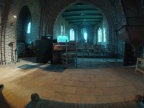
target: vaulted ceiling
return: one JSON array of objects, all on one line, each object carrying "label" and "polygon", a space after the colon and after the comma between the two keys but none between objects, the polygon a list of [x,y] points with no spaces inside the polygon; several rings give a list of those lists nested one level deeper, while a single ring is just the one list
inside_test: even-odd
[{"label": "vaulted ceiling", "polygon": [[99,23],[103,20],[103,16],[101,12],[99,10],[92,6],[87,4],[79,3],[77,4],[76,4],[65,10],[62,15],[65,19],[67,21],[71,24],[80,25],[95,25]]}]

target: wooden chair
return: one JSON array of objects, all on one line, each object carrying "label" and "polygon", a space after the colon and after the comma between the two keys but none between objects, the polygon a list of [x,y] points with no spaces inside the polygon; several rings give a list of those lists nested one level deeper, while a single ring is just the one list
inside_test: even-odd
[{"label": "wooden chair", "polygon": [[86,44],[84,45],[83,46],[83,51],[82,49],[83,54],[83,58],[86,54],[89,58],[90,55],[89,46],[90,45]]},{"label": "wooden chair", "polygon": [[62,62],[65,67],[67,67],[72,64],[75,64],[75,67],[77,67],[77,46],[75,41],[71,42],[68,42],[70,43],[66,42],[66,52],[62,54]]},{"label": "wooden chair", "polygon": [[100,45],[94,45],[94,51],[93,49],[94,55],[95,58],[97,54],[99,57],[101,53],[101,49]]},{"label": "wooden chair", "polygon": [[83,57],[83,44],[81,43],[77,43],[77,55]]}]

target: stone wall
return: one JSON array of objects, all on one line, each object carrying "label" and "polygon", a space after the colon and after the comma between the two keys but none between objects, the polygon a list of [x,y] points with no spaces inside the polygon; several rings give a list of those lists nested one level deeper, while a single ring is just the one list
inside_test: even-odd
[{"label": "stone wall", "polygon": [[[4,49],[0,49],[5,51],[3,51],[3,55],[1,57],[3,61],[7,64],[7,63],[11,63],[15,61],[16,61],[16,57],[15,56],[16,52],[14,51],[16,51],[17,35],[17,29],[19,28],[18,23],[19,15],[21,10],[23,6],[28,6],[30,10],[32,17],[32,32],[30,38],[31,36],[32,41],[34,41],[39,38],[39,28],[40,12],[40,8],[39,1],[37,0],[29,0],[25,1],[21,0],[13,0],[10,5],[10,9],[8,10],[8,14],[7,18],[8,17],[5,26],[6,24],[5,34],[1,36],[5,36],[5,38]],[[13,42],[13,44],[11,47],[11,42]],[[7,1],[5,0],[4,0],[5,2]]]}]

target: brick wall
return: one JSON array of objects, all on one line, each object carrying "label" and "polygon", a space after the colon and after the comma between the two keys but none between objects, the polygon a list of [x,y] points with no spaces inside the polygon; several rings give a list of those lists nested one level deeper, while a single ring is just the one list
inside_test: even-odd
[{"label": "brick wall", "polygon": [[[17,40],[17,31],[19,27],[18,20],[20,12],[20,10],[21,10],[23,6],[28,6],[32,16],[32,31],[29,37],[30,37],[30,41],[31,39],[33,43],[36,39],[40,38],[39,37],[39,27],[40,11],[40,5],[38,0],[25,1],[21,0],[13,0],[12,5],[11,3],[10,10],[8,16],[8,18],[6,26],[5,43],[5,49],[6,63],[13,63],[11,62],[16,61],[15,53]],[[12,46],[10,46],[11,41],[12,42],[14,42],[13,47],[13,48],[12,50]],[[16,18],[13,17],[16,16]]]}]

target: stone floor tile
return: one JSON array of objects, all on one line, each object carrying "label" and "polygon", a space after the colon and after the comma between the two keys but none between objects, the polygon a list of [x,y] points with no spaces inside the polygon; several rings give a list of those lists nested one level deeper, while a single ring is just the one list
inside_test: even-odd
[{"label": "stone floor tile", "polygon": [[80,78],[76,76],[72,76],[70,80],[75,81],[80,81]]},{"label": "stone floor tile", "polygon": [[120,102],[124,101],[123,97],[120,95],[111,95],[111,101],[114,102]]},{"label": "stone floor tile", "polygon": [[43,89],[40,93],[41,94],[39,94],[41,98],[45,98],[49,99],[54,95],[56,91],[51,90],[47,89]]},{"label": "stone floor tile", "polygon": [[133,93],[128,93],[124,94],[121,94],[124,100],[126,101],[133,100],[135,96],[135,94]]},{"label": "stone floor tile", "polygon": [[84,83],[85,82],[79,81],[73,81],[73,84],[71,85],[78,87],[83,87]]},{"label": "stone floor tile", "polygon": [[55,92],[55,93],[51,95],[50,99],[54,101],[57,101],[64,102],[65,97],[65,93],[59,92]]},{"label": "stone floor tile", "polygon": [[63,92],[70,93],[74,93],[75,95],[77,88],[78,87],[66,86],[63,91]]},{"label": "stone floor tile", "polygon": [[91,80],[87,77],[84,76],[80,78],[80,82],[81,81],[87,82]]},{"label": "stone floor tile", "polygon": [[64,81],[65,80],[59,79],[55,79],[53,83],[58,84],[62,84]]},{"label": "stone floor tile", "polygon": [[64,80],[63,85],[68,86],[72,86],[73,85],[73,81],[67,80],[69,81],[65,81]]},{"label": "stone floor tile", "polygon": [[65,87],[66,86],[60,85],[53,85],[52,90],[56,91],[57,92],[63,92]]},{"label": "stone floor tile", "polygon": [[108,87],[110,88],[106,87],[108,88],[103,88],[102,90],[104,95],[112,95],[116,94],[116,92],[115,87]]},{"label": "stone floor tile", "polygon": [[125,86],[126,84],[122,81],[117,81],[115,82],[117,86]]},{"label": "stone floor tile", "polygon": [[83,87],[89,87],[94,88],[95,87],[95,83],[93,82],[85,82],[83,85]]},{"label": "stone floor tile", "polygon": [[100,82],[98,78],[94,77],[95,78],[89,78],[90,80],[90,82]]},{"label": "stone floor tile", "polygon": [[126,86],[124,87],[127,92],[135,92],[137,89],[133,86]]},{"label": "stone floor tile", "polygon": [[103,95],[103,92],[101,88],[93,88],[91,89],[90,90],[90,95],[94,96],[92,95],[101,96]]},{"label": "stone floor tile", "polygon": [[99,103],[111,103],[112,101],[110,97],[111,96],[96,96],[96,102]]},{"label": "stone floor tile", "polygon": [[113,87],[117,86],[115,82],[106,82],[106,87]]},{"label": "stone floor tile", "polygon": [[82,96],[81,95],[73,94],[67,94],[64,98],[65,103],[66,102],[73,103],[81,103],[81,100]]},{"label": "stone floor tile", "polygon": [[81,95],[89,95],[90,93],[90,89],[88,88],[81,87],[77,87],[76,92],[76,94]]},{"label": "stone floor tile", "polygon": [[125,90],[124,86],[119,86],[114,88],[115,92],[115,94],[122,94],[127,93],[126,88]]},{"label": "stone floor tile", "polygon": [[96,97],[94,96],[82,96],[81,103],[82,103],[95,104],[96,102]]},{"label": "stone floor tile", "polygon": [[106,82],[95,82],[95,87],[100,88],[106,87]]}]

